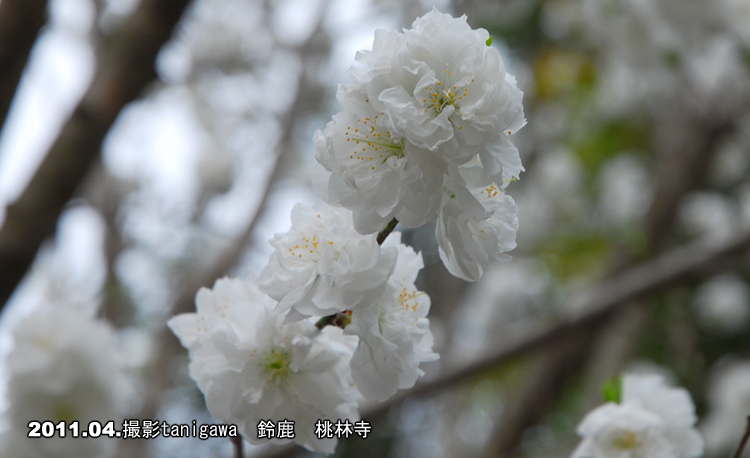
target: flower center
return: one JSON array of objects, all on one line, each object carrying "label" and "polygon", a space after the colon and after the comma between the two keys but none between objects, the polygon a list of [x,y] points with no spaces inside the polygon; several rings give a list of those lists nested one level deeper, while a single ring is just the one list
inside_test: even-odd
[{"label": "flower center", "polygon": [[497,186],[495,184],[491,184],[491,185],[487,187],[480,192],[480,194],[486,194],[487,198],[489,199],[493,198],[497,196],[499,191]]},{"label": "flower center", "polygon": [[[320,249],[319,251],[320,242],[317,237],[317,234],[313,233],[312,237],[301,236],[301,239],[288,249],[290,255],[294,258],[301,258],[305,260],[317,262],[321,257]],[[332,241],[327,243],[332,244]]]},{"label": "flower center", "polygon": [[290,356],[284,349],[274,349],[273,351],[266,353],[264,362],[262,363],[265,374],[269,377],[268,380],[269,383],[279,383],[287,378],[290,373],[289,364],[290,366]]},{"label": "flower center", "polygon": [[[431,92],[430,93],[431,98],[429,103],[438,115],[449,105],[453,106],[457,111],[459,107],[456,103],[467,95],[467,88],[464,88],[462,92],[458,90],[456,85],[453,85],[451,89],[443,90],[438,93],[438,90],[430,86],[426,86],[426,90]],[[423,99],[423,103],[427,103],[427,99]],[[439,86],[442,82],[438,82]]]},{"label": "flower center", "polygon": [[398,310],[401,310],[405,312],[416,312],[419,302],[417,298],[425,294],[424,292],[413,290],[415,291],[410,292],[404,287],[399,293],[397,301],[394,303],[394,307]]},{"label": "flower center", "polygon": [[[424,90],[425,94],[422,99],[422,104],[425,109],[425,113],[432,109],[437,116],[449,106],[453,106],[455,112],[460,114],[460,101],[467,97],[468,93],[468,84],[464,84],[460,81],[453,85],[453,80],[452,71],[445,70],[445,81],[438,80],[436,84],[424,86]],[[472,78],[471,83],[475,82]]]},{"label": "flower center", "polygon": [[[404,158],[404,151],[405,139],[394,139],[390,131],[383,129],[377,125],[377,114],[373,119],[367,117],[363,119],[359,118],[354,126],[347,126],[345,134],[347,141],[353,143],[354,148],[350,154],[349,159],[355,161],[362,161],[367,163],[371,161],[376,164],[385,163],[388,158],[392,156],[399,158]],[[372,164],[370,167],[374,170],[375,168]]]},{"label": "flower center", "polygon": [[618,450],[633,450],[639,446],[639,442],[637,436],[633,431],[625,430],[611,440],[611,445]]}]

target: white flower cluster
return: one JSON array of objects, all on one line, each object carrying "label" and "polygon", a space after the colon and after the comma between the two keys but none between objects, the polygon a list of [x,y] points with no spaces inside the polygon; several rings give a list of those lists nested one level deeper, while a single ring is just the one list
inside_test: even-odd
[{"label": "white flower cluster", "polygon": [[584,439],[572,454],[572,458],[645,458],[649,457],[672,458],[691,458],[701,456],[703,452],[704,442],[695,425],[697,419],[694,405],[688,392],[684,389],[668,387],[662,377],[657,375],[646,375],[626,374],[622,381],[622,398],[619,404],[610,402],[599,407],[588,414],[578,426],[578,434]]},{"label": "white flower cluster", "polygon": [[[258,437],[257,427],[261,420],[293,420],[295,424],[295,438],[273,438],[274,443],[294,442],[316,451],[333,453],[338,439],[319,439],[314,434],[316,421],[327,419],[357,421],[360,400],[384,401],[398,390],[412,387],[421,374],[420,363],[435,360],[427,316],[430,298],[413,285],[422,266],[421,256],[400,243],[400,235],[396,233],[380,246],[373,235],[362,235],[353,230],[351,212],[319,203],[312,208],[299,204],[292,211],[292,228],[285,234],[277,234],[271,243],[276,249],[258,279],[219,279],[212,290],[202,289],[196,297],[197,313],[178,315],[167,323],[191,354],[190,373],[205,395],[209,411],[219,420],[238,425],[245,439],[255,444],[267,441]],[[314,326],[311,316],[341,320],[334,326]]]},{"label": "white flower cluster", "polygon": [[472,30],[464,18],[456,19],[433,10],[403,33],[376,31],[374,50],[360,52],[356,58],[366,68],[350,71],[356,84],[340,86],[338,97],[344,109],[314,139],[319,166],[314,182],[323,200],[310,207],[298,203],[291,212],[292,228],[269,241],[274,249],[267,266],[256,278],[218,280],[212,290],[202,289],[196,297],[197,312],[173,317],[168,324],[191,354],[190,374],[205,395],[209,411],[218,420],[237,425],[250,443],[266,442],[257,429],[261,421],[295,421],[295,437],[272,438],[272,443],[294,442],[314,451],[334,452],[336,438],[321,439],[314,434],[316,420],[357,420],[359,401],[384,401],[401,389],[411,388],[422,374],[421,363],[437,360],[428,321],[430,298],[414,286],[423,262],[420,254],[402,244],[399,233],[390,234],[398,222],[413,228],[439,216],[437,232],[441,256],[451,273],[467,280],[478,280],[492,262],[508,258],[504,253],[514,248],[517,222],[515,203],[502,189],[523,170],[518,153],[508,137],[523,126],[522,95],[484,30]]},{"label": "white flower cluster", "polygon": [[[489,260],[502,259],[502,253],[514,248],[517,223],[515,203],[503,191],[509,181],[517,179],[523,169],[518,151],[509,138],[525,124],[520,91],[513,76],[508,73],[497,50],[488,45],[490,37],[486,30],[470,28],[465,17],[455,18],[434,9],[402,33],[377,30],[372,51],[360,51],[355,59],[362,66],[349,69],[355,83],[340,86],[337,97],[344,111],[335,115],[324,131],[317,131],[314,139],[318,165],[314,173],[314,186],[324,201],[353,211],[355,229],[364,234],[380,231],[393,217],[406,227],[418,227],[439,215],[441,219],[436,235],[441,247],[440,255],[451,273],[468,281],[478,281]],[[487,188],[486,196],[479,197],[475,190]]]}]

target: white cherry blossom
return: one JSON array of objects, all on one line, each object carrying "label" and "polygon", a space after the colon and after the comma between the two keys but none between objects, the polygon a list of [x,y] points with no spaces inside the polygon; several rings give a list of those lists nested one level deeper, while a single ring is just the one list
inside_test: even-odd
[{"label": "white cherry blossom", "polygon": [[383,245],[397,248],[399,252],[396,268],[388,283],[388,289],[381,299],[373,306],[356,310],[352,313],[351,322],[345,329],[345,333],[359,336],[359,343],[351,361],[352,377],[357,387],[364,397],[372,401],[383,401],[395,394],[397,390],[411,388],[423,373],[419,367],[420,363],[436,360],[439,356],[432,351],[433,340],[427,317],[431,299],[423,292],[417,290],[414,284],[418,273],[424,265],[420,254],[400,243],[400,233],[390,234]]},{"label": "white cherry blossom", "polygon": [[514,77],[507,73],[498,51],[487,44],[489,34],[485,29],[472,30],[465,17],[455,18],[434,9],[403,32],[377,30],[372,50],[360,51],[355,58],[360,65],[349,70],[355,84],[340,85],[337,97],[344,111],[336,115],[324,130],[315,133],[316,157],[320,165],[315,172],[314,187],[326,203],[346,207],[354,212],[354,224],[359,233],[379,232],[393,217],[406,227],[417,227],[438,216],[444,177],[450,174],[450,168],[479,159],[486,173],[497,183],[506,183],[523,171],[519,153],[509,138],[525,124],[521,93]]},{"label": "white cherry blossom", "polygon": [[275,249],[266,268],[259,274],[258,283],[260,289],[278,301],[277,314],[291,309],[286,321],[294,321],[309,316],[325,316],[371,304],[382,295],[396,262],[396,248],[380,248],[374,235],[361,235],[354,229],[351,212],[318,202],[311,208],[298,203],[292,210],[292,227],[287,233],[277,234],[270,242]]},{"label": "white cherry blossom", "polygon": [[353,85],[343,85],[339,87],[338,97],[346,111],[336,114],[323,131],[316,132],[314,139],[317,159],[320,165],[314,170],[314,187],[323,200],[331,204],[343,206],[353,211],[354,227],[361,233],[370,233],[379,231],[394,217],[407,227],[417,227],[434,218],[438,209],[445,165],[443,161],[429,150],[417,147],[400,135],[396,135],[389,130],[387,116],[372,109],[364,92]]},{"label": "white cherry blossom", "polygon": [[622,398],[620,404],[608,403],[597,408],[588,414],[579,425],[577,432],[584,439],[573,453],[572,458],[691,458],[701,456],[704,444],[701,435],[694,426],[696,422],[695,407],[687,391],[681,388],[669,388],[661,376],[628,374],[623,377],[622,386]]},{"label": "white cherry blossom", "polygon": [[173,318],[167,323],[191,354],[190,373],[205,396],[208,409],[215,418],[225,423],[237,425],[244,439],[255,444],[267,442],[267,438],[258,438],[258,425],[261,420],[277,423],[283,420],[294,421],[294,439],[270,439],[275,443],[295,442],[312,450],[330,453],[335,450],[337,439],[318,439],[314,434],[317,419],[358,419],[356,400],[358,396],[350,377],[348,364],[353,346],[337,327],[319,331],[308,320],[282,325],[283,317],[273,313],[273,303],[256,288],[252,280],[224,279],[217,281],[213,290],[202,289],[196,299],[197,313],[185,314]]},{"label": "white cherry blossom", "polygon": [[365,68],[353,68],[350,72],[356,84],[362,88],[374,110],[387,116],[386,124],[394,135],[402,136],[418,147],[436,152],[446,163],[460,165],[472,160],[478,154],[486,170],[498,183],[510,177],[517,177],[522,168],[518,152],[508,138],[525,124],[522,103],[522,93],[517,87],[515,78],[506,72],[504,63],[497,50],[487,45],[489,34],[485,29],[472,30],[465,17],[457,18],[434,10],[413,22],[412,29],[405,30],[403,34],[381,31],[376,32],[373,50],[358,53],[356,59]]},{"label": "white cherry blossom", "polygon": [[517,207],[512,198],[504,193],[502,189],[486,176],[480,166],[473,164],[456,170],[447,181],[444,189],[443,202],[436,229],[436,236],[439,246],[439,254],[448,271],[453,275],[468,281],[477,281],[489,267],[491,262],[504,262],[511,258],[505,253],[515,248],[516,233],[518,228]]}]

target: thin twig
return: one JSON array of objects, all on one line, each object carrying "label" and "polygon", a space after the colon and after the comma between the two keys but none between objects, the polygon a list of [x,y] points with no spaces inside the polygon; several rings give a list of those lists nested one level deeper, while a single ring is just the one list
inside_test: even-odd
[{"label": "thin twig", "polygon": [[738,449],[733,458],[740,458],[750,437],[750,416],[748,416],[747,421],[747,427],[739,445]]},{"label": "thin twig", "polygon": [[394,217],[386,226],[386,227],[379,232],[377,238],[377,243],[381,246],[390,233],[392,233],[399,221]]},{"label": "thin twig", "polygon": [[230,441],[231,441],[234,447],[235,453],[235,458],[243,458],[244,454],[243,450],[244,442],[241,436],[242,435],[239,435],[235,437],[230,437]]}]

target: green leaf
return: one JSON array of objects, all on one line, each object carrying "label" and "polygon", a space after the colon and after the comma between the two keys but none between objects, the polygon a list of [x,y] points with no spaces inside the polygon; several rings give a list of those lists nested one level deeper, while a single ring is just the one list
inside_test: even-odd
[{"label": "green leaf", "polygon": [[604,402],[613,402],[618,404],[621,402],[622,386],[622,376],[615,376],[617,377],[612,377],[603,383],[601,390],[602,395]]},{"label": "green leaf", "polygon": [[487,46],[491,46],[493,37],[492,36],[491,34],[490,37],[486,40],[486,44]]}]

